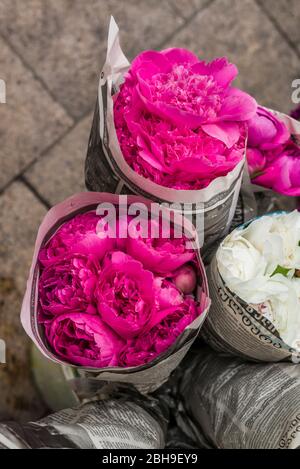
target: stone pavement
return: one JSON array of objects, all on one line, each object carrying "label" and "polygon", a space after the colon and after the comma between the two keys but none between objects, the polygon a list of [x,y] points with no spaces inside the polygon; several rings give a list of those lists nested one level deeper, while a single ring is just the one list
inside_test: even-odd
[{"label": "stone pavement", "polygon": [[127,56],[132,59],[141,49],[175,46],[188,47],[207,60],[218,55],[226,55],[239,66],[238,85],[254,95],[262,104],[287,112],[291,109],[291,84],[293,79],[300,78],[300,0],[34,0],[33,0],[0,0],[0,78],[6,81],[7,104],[0,104],[0,226],[0,337],[7,342],[7,365],[0,365],[0,416],[22,420],[42,416],[45,408],[33,385],[29,364],[29,341],[22,330],[19,321],[19,312],[37,229],[47,208],[73,193],[84,189],[83,168],[93,109],[96,97],[98,75],[105,56],[106,38],[109,15],[114,15],[120,27],[122,44]]}]

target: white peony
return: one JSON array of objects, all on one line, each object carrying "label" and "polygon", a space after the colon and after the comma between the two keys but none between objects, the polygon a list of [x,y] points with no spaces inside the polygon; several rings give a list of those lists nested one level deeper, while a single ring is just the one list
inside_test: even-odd
[{"label": "white peony", "polygon": [[282,339],[288,344],[300,350],[300,278],[296,278],[300,267],[300,213],[295,211],[288,214],[277,214],[267,215],[255,220],[245,229],[236,229],[222,242],[217,252],[217,263],[219,272],[228,287],[243,300],[258,308],[260,312],[270,319],[277,329]]},{"label": "white peony", "polygon": [[268,271],[273,272],[277,265],[281,265],[291,269],[300,268],[300,248],[299,244],[300,236],[300,213],[296,210],[287,214],[279,214],[264,216],[252,222],[243,232],[243,236],[259,250],[264,257],[268,264]]}]

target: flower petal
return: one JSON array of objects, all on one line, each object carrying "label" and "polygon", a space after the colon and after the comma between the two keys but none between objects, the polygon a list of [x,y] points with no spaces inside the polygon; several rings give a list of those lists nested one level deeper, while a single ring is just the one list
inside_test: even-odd
[{"label": "flower petal", "polygon": [[221,141],[229,148],[230,148],[237,143],[240,137],[240,132],[238,123],[233,122],[220,122],[213,124],[203,124],[201,126],[205,133]]},{"label": "flower petal", "polygon": [[257,108],[257,104],[254,98],[253,98],[248,94],[240,90],[235,88],[231,88],[227,96],[223,102],[219,115],[218,120],[241,121],[246,121],[251,119],[255,115]]},{"label": "flower petal", "polygon": [[212,62],[208,63],[201,61],[195,64],[191,69],[195,72],[204,75],[213,76],[220,86],[227,88],[236,77],[238,75],[238,71],[237,67],[233,64],[229,63],[226,57],[221,57],[213,60]]},{"label": "flower petal", "polygon": [[171,64],[180,63],[189,63],[193,64],[198,62],[198,57],[192,52],[186,49],[182,48],[169,48],[161,51],[161,55],[162,54],[168,59]]}]

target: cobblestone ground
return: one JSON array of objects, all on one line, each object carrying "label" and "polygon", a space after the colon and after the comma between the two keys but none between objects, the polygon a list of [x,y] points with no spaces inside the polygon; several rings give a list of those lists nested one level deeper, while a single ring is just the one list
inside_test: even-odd
[{"label": "cobblestone ground", "polygon": [[45,408],[33,384],[29,364],[29,341],[22,330],[19,320],[20,305],[24,291],[37,228],[47,208],[73,193],[84,189],[83,167],[93,108],[97,91],[97,79],[105,54],[107,28],[110,14],[114,15],[120,27],[123,48],[130,59],[142,49],[175,46],[189,47],[206,60],[217,55],[226,55],[239,66],[240,74],[238,85],[253,94],[262,104],[287,112],[291,109],[291,84],[293,79],[300,78],[300,1],[294,0],[129,0],[0,0],[0,78],[6,81],[7,104],[0,104],[0,159],[0,337],[7,342],[7,365],[0,365],[0,417],[22,420],[42,416]]}]

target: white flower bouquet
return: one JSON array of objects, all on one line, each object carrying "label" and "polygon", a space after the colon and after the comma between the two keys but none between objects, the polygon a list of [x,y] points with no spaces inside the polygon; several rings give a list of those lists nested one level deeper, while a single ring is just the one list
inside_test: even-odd
[{"label": "white flower bouquet", "polygon": [[255,360],[270,361],[292,360],[299,363],[300,349],[300,212],[295,211],[288,213],[275,213],[258,218],[247,224],[236,229],[221,243],[209,268],[208,274],[212,300],[211,312],[204,325],[203,336],[210,345],[217,350]]}]

